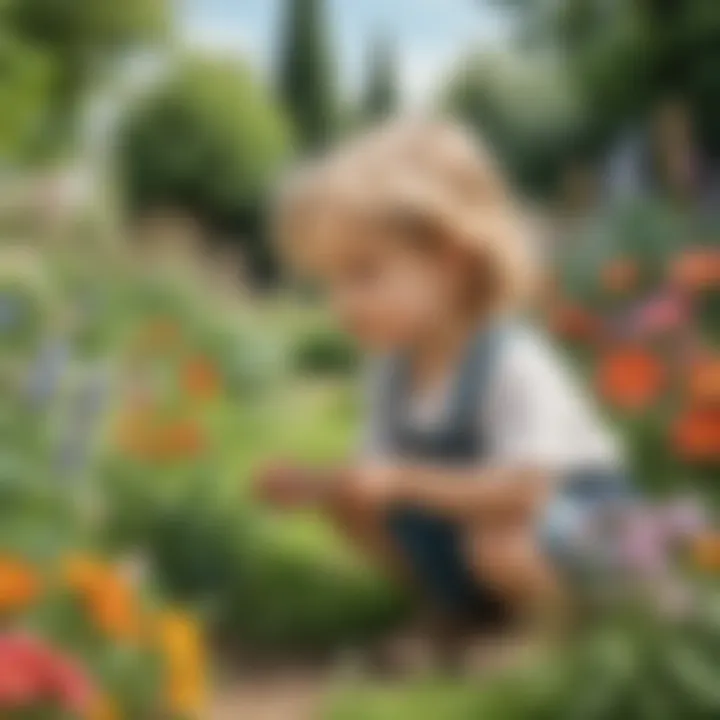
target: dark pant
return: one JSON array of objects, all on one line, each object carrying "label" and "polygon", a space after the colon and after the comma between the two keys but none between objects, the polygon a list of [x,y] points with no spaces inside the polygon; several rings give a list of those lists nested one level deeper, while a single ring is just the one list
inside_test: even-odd
[{"label": "dark pant", "polygon": [[398,546],[428,598],[442,611],[461,619],[484,625],[496,625],[502,622],[507,612],[498,596],[474,577],[463,551],[462,537],[457,524],[413,508],[398,507],[389,512],[387,520],[389,533]]}]

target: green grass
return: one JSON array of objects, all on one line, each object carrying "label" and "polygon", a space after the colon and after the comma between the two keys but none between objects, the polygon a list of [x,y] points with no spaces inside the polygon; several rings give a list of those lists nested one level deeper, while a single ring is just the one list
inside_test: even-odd
[{"label": "green grass", "polygon": [[351,689],[331,699],[323,716],[323,720],[397,720],[401,719],[424,720],[472,720],[481,717],[478,688],[471,682],[434,680],[403,685],[374,686],[363,689]]}]

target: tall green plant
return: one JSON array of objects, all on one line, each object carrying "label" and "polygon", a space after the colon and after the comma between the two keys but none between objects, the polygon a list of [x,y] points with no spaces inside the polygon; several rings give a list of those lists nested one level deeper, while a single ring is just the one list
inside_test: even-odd
[{"label": "tall green plant", "polygon": [[295,126],[299,143],[304,150],[314,150],[326,143],[333,133],[336,111],[333,84],[332,59],[328,38],[325,31],[324,0],[287,0],[284,36],[281,48],[279,90],[284,105]]}]

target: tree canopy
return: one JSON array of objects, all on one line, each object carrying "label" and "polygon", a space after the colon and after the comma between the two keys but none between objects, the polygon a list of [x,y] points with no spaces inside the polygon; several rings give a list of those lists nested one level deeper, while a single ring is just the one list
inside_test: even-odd
[{"label": "tree canopy", "polygon": [[280,66],[279,91],[284,107],[294,124],[298,141],[302,150],[314,150],[324,145],[334,133],[337,113],[331,52],[325,26],[324,0],[289,0],[286,11],[285,30],[280,52]]},{"label": "tree canopy", "polygon": [[0,98],[12,97],[14,102],[2,102],[3,114],[10,114],[0,122],[0,146],[12,147],[17,154],[42,150],[62,142],[70,132],[84,94],[95,81],[102,78],[109,65],[132,47],[155,42],[162,34],[167,22],[168,0],[8,0],[3,0],[0,5]]},{"label": "tree canopy", "polygon": [[[131,111],[121,131],[120,154],[124,183],[130,204],[136,213],[159,207],[181,207],[207,225],[230,235],[254,237],[258,241],[258,218],[264,194],[274,174],[287,156],[290,135],[283,117],[271,99],[255,81],[247,67],[237,63],[187,58],[165,82]],[[257,249],[247,248],[250,255]]]},{"label": "tree canopy", "polygon": [[697,121],[707,148],[720,152],[720,104],[716,101],[720,94],[720,4],[715,0],[627,0],[623,3],[599,0],[495,0],[496,4],[510,9],[520,22],[524,43],[559,48],[579,90],[585,97],[595,133],[612,132],[632,118],[641,116],[656,103],[670,96],[680,97],[689,104]]},{"label": "tree canopy", "polygon": [[442,101],[445,107],[477,130],[483,138],[500,157],[519,183],[540,190],[548,180],[547,176],[559,151],[573,142],[582,124],[582,111],[570,86],[565,67],[552,57],[541,55],[525,56],[507,52],[494,51],[477,54],[465,59],[447,82]]}]

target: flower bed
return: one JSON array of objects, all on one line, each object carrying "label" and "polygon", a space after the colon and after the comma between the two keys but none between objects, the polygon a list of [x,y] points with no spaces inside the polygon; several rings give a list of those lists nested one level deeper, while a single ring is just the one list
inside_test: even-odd
[{"label": "flower bed", "polygon": [[0,712],[3,718],[76,718],[86,720],[111,720],[123,718],[188,720],[201,716],[207,693],[207,668],[201,630],[191,615],[157,601],[148,595],[137,578],[132,580],[130,570],[91,556],[71,556],[50,565],[34,564],[19,556],[0,556]]}]

